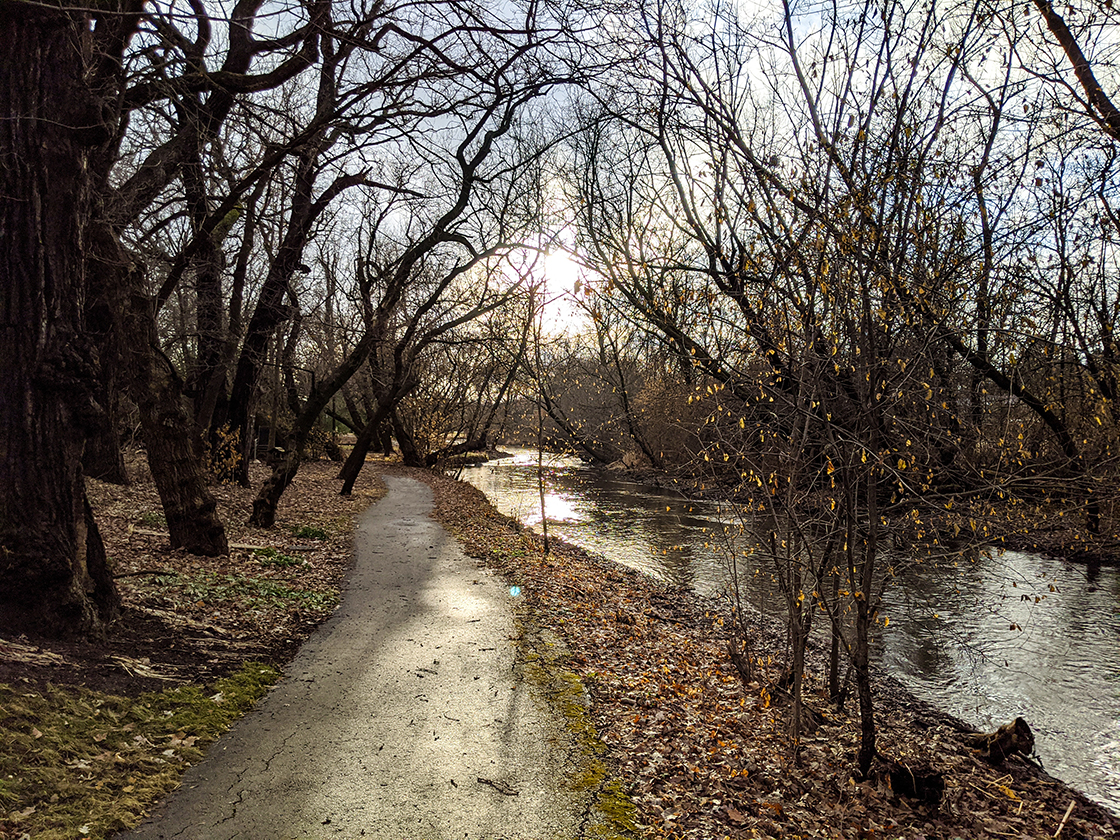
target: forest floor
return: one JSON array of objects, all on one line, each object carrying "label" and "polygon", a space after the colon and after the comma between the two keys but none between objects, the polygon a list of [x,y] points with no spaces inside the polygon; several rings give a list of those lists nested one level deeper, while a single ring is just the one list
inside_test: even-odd
[{"label": "forest floor", "polygon": [[1120,819],[1016,756],[994,765],[969,745],[970,731],[883,678],[877,685],[879,751],[896,769],[943,774],[945,791],[937,805],[898,795],[882,761],[869,779],[858,781],[854,769],[859,740],[858,713],[833,708],[824,697],[820,650],[812,653],[805,693],[820,722],[794,754],[788,736],[789,708],[779,687],[785,642],[773,628],[758,626],[750,639],[754,673],[744,682],[726,654],[731,629],[719,603],[707,602],[561,543],[545,557],[538,537],[497,513],[474,487],[374,459],[368,464],[351,498],[338,497],[335,463],[307,463],[282,501],[276,528],[266,531],[246,527],[253,491],[234,487],[214,487],[233,548],[227,558],[202,558],[169,550],[155,491],[140,464],[129,488],[90,482],[90,497],[123,594],[126,612],[103,643],[61,644],[23,638],[0,640],[0,839],[102,837],[134,823],[227,724],[263,692],[313,629],[331,613],[350,562],[353,518],[382,494],[380,475],[387,469],[426,481],[435,489],[436,516],[479,562],[497,569],[519,591],[519,621],[561,635],[571,652],[562,666],[584,689],[609,771],[633,806],[620,809],[618,836],[707,840],[771,837],[885,838],[1120,837]]}]

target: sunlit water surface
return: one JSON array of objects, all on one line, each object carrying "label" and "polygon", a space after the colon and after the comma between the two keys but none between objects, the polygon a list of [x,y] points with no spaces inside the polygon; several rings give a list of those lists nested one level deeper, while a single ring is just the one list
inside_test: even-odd
[{"label": "sunlit water surface", "polygon": [[[1021,715],[1031,724],[1046,770],[1120,813],[1120,569],[1096,569],[1014,551],[963,562],[948,574],[919,565],[895,581],[885,596],[885,611],[891,618],[880,651],[881,663],[917,695],[981,729],[991,729]],[[733,513],[713,502],[686,501],[679,494],[630,482],[588,468],[576,458],[549,457],[544,462],[545,512],[550,533],[622,564],[709,595],[723,591],[727,580],[726,547],[719,535],[736,522]],[[461,477],[482,490],[500,511],[539,531],[542,523],[536,453],[522,450],[510,458],[463,470]]]}]

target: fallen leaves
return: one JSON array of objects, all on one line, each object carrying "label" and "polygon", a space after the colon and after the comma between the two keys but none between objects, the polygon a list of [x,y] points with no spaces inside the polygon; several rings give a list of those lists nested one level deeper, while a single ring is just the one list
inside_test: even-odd
[{"label": "fallen leaves", "polygon": [[1064,828],[1069,836],[1109,838],[1120,834],[1120,821],[1018,760],[997,771],[965,744],[959,723],[922,704],[884,677],[878,693],[879,749],[900,767],[934,767],[945,775],[947,789],[939,809],[894,793],[887,770],[861,783],[852,778],[859,745],[859,716],[828,708],[821,683],[822,662],[811,663],[805,691],[806,701],[828,715],[816,732],[804,737],[796,753],[790,747],[784,694],[778,688],[784,645],[783,628],[757,620],[751,650],[764,652],[754,662],[756,681],[745,689],[726,651],[730,622],[721,620],[723,604],[700,601],[692,592],[667,589],[652,580],[561,543],[545,558],[538,537],[501,517],[475,488],[418,472],[435,490],[438,518],[458,536],[467,550],[517,585],[536,622],[562,635],[571,652],[566,666],[579,674],[592,699],[590,715],[614,765],[614,774],[638,809],[645,837],[672,840],[722,838],[797,837],[857,838],[1051,837],[1071,796],[1083,803],[1082,819]]}]

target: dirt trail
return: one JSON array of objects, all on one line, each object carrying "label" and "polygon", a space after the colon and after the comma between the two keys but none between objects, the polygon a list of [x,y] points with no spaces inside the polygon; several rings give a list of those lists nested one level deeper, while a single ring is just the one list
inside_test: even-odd
[{"label": "dirt trail", "polygon": [[466,557],[445,530],[430,519],[431,489],[412,479],[388,477],[389,494],[362,516],[355,542],[356,562],[337,613],[313,635],[263,704],[211,748],[204,761],[186,773],[182,786],[139,827],[119,838],[344,838],[577,838],[587,805],[565,785],[569,736],[531,686],[518,678],[509,592],[501,580]]}]

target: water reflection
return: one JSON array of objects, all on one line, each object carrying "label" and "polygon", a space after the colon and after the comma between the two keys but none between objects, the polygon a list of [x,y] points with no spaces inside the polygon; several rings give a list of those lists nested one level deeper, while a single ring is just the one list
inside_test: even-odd
[{"label": "water reflection", "polygon": [[[1022,714],[1031,724],[1047,770],[1120,812],[1120,569],[1094,569],[1009,551],[948,565],[920,564],[906,570],[887,592],[885,608],[891,624],[878,652],[886,669],[902,677],[918,695],[980,728],[991,728]],[[723,589],[728,576],[718,534],[735,520],[716,504],[689,502],[678,495],[595,473],[573,458],[552,458],[545,464],[546,512],[551,532],[620,563],[709,595]],[[480,488],[501,511],[539,528],[540,512],[535,453],[521,451],[517,456],[463,471],[463,478]],[[741,579],[752,605],[769,596],[751,567]]]},{"label": "water reflection", "polygon": [[983,729],[992,728],[1022,714],[1035,730],[1038,750],[1051,774],[1075,780],[1096,798],[1120,810],[1120,569],[1098,569],[1096,582],[1090,580],[1086,567],[1017,552],[992,553],[949,570],[920,566],[910,571],[885,595],[893,632],[884,639],[883,661],[892,672],[902,674],[916,693]]},{"label": "water reflection", "polygon": [[[710,594],[723,588],[726,576],[722,560],[709,547],[722,526],[718,505],[690,502],[672,491],[662,491],[592,472],[576,458],[552,456],[544,462],[545,512],[551,534],[668,582],[689,586]],[[527,525],[540,528],[541,516],[535,452],[517,451],[514,457],[463,470],[462,477],[483,491],[500,510]]]}]

